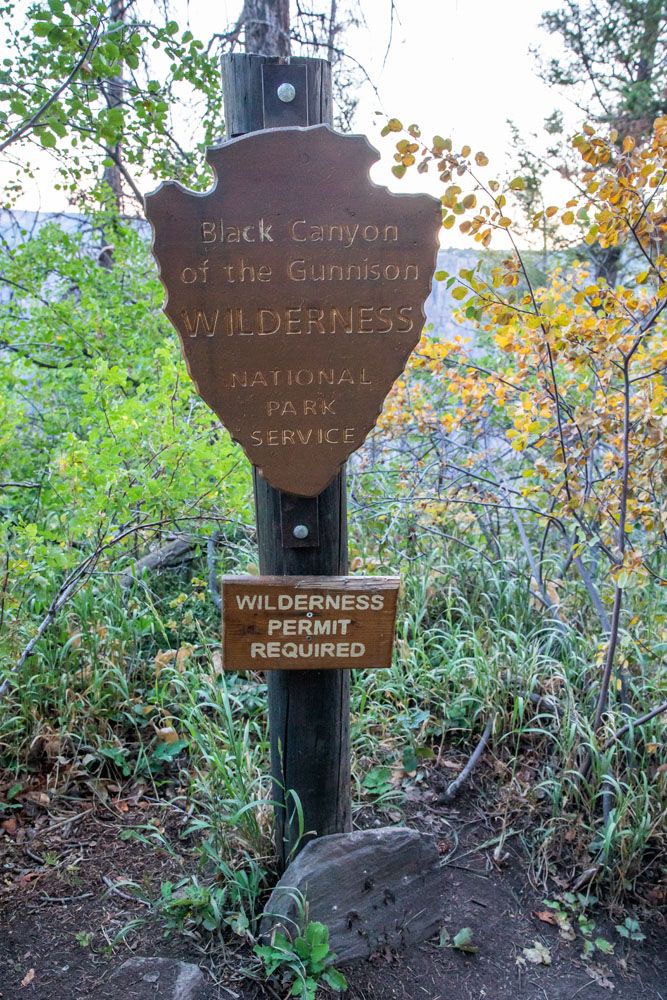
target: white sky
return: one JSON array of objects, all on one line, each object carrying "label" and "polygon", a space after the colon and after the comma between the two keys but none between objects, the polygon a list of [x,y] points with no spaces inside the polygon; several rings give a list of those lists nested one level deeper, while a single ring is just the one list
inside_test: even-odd
[{"label": "white sky", "polygon": [[558,106],[575,127],[580,115],[569,107],[562,95],[549,90],[538,77],[536,62],[528,50],[534,45],[550,55],[558,54],[557,42],[539,27],[540,13],[559,5],[553,0],[395,0],[400,23],[395,21],[391,48],[383,68],[389,31],[388,0],[366,0],[363,5],[370,30],[356,33],[354,52],[376,83],[381,103],[367,86],[357,114],[356,129],[377,135],[379,119],[372,112],[382,110],[406,122],[416,121],[425,133],[452,137],[457,145],[468,143],[475,149],[484,149],[499,170],[511,147],[507,118],[511,118],[524,133],[541,130],[544,119]]},{"label": "white sky", "polygon": [[[384,154],[384,164],[375,169],[374,179],[396,186],[390,175],[392,140],[380,140],[379,131],[384,120],[376,111],[400,118],[405,123],[416,121],[426,135],[451,136],[457,146],[466,143],[487,153],[498,176],[511,168],[511,139],[506,119],[511,117],[524,134],[540,131],[544,118],[559,106],[572,130],[580,121],[580,114],[560,93],[550,92],[537,76],[535,60],[528,51],[533,45],[550,54],[558,54],[557,43],[538,27],[541,12],[558,5],[558,0],[425,0],[396,0],[392,43],[387,55],[390,25],[390,0],[361,0],[367,26],[351,32],[344,41],[349,51],[366,69],[378,92],[377,96],[370,85],[362,86],[354,131],[365,132]],[[213,32],[223,32],[238,16],[242,0],[220,0],[214,6],[207,0],[174,0],[174,15],[183,25],[187,20],[195,34],[206,40]],[[56,210],[65,207],[57,192],[51,191],[46,171],[39,189],[28,188],[18,207]],[[424,187],[429,182],[415,174],[401,183],[400,189]],[[328,10],[329,2],[323,0],[322,7]]]}]

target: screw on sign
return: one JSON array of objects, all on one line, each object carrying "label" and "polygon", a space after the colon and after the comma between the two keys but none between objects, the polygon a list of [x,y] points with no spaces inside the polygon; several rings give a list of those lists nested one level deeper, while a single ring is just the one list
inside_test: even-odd
[{"label": "screw on sign", "polygon": [[171,181],[146,198],[146,210],[154,232],[153,248],[167,294],[165,311],[180,335],[188,368],[198,390],[267,481],[284,492],[310,497],[319,495],[373,428],[387,395],[420,337],[437,254],[440,208],[438,200],[422,194],[393,194],[369,180],[368,169],[379,156],[364,137],[341,135],[324,125],[302,128],[271,129],[236,138],[207,152],[217,179],[209,193],[196,194]]},{"label": "screw on sign", "polygon": [[164,184],[145,200],[166,295],[165,310],[180,336],[188,368],[199,392],[253,462],[259,561],[264,576],[223,580],[223,664],[226,669],[266,669],[278,865],[283,869],[310,838],[351,829],[349,737],[349,668],[384,668],[391,663],[398,579],[347,577],[345,461],[363,442],[420,336],[435,264],[441,218],[439,201],[424,195],[396,195],[370,181],[369,169],[379,156],[364,137],[339,135],[331,129],[331,71],[325,60],[293,58],[288,65],[264,56],[234,53],[222,57],[225,115],[230,140],[207,153],[217,180],[209,192],[197,195],[174,183]]}]

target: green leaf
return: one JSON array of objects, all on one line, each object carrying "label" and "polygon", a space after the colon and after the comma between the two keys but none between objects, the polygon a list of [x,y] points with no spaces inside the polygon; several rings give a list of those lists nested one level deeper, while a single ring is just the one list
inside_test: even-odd
[{"label": "green leaf", "polygon": [[418,763],[417,755],[413,746],[410,745],[405,747],[402,756],[402,765],[404,770],[409,774],[417,771]]},{"label": "green leaf", "polygon": [[473,937],[471,928],[467,927],[462,927],[454,937],[452,941],[452,947],[461,951],[472,954],[477,953],[479,950],[478,946],[474,945],[472,942]]},{"label": "green leaf", "polygon": [[56,149],[56,138],[53,132],[49,132],[47,129],[43,129],[39,134],[39,141],[41,142],[42,146],[46,146],[47,149]]},{"label": "green leaf", "polygon": [[322,978],[327,985],[336,992],[343,992],[347,990],[348,984],[344,975],[338,970],[334,968],[330,968],[323,973]]}]

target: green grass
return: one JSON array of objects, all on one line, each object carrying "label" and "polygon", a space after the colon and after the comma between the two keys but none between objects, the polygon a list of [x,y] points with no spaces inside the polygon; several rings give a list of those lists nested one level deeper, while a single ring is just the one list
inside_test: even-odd
[{"label": "green grass", "polygon": [[[596,890],[613,899],[627,897],[654,875],[665,848],[664,776],[655,776],[662,724],[658,718],[635,732],[632,741],[600,753],[589,729],[598,675],[598,640],[572,628],[559,629],[532,606],[528,585],[453,545],[442,544],[421,559],[386,558],[378,570],[400,571],[404,579],[394,662],[390,671],[355,672],[352,688],[352,743],[355,807],[375,801],[379,810],[400,808],[401,792],[388,783],[385,768],[399,768],[406,760],[426,767],[442,744],[470,753],[490,716],[495,719],[489,754],[497,815],[524,829],[536,877],[600,865]],[[72,768],[98,778],[148,779],[158,791],[177,774],[190,803],[186,836],[193,838],[207,875],[225,888],[220,925],[254,933],[259,903],[270,881],[272,807],[268,768],[265,686],[252,675],[222,675],[217,667],[219,616],[204,585],[206,567],[197,563],[188,575],[166,574],[137,582],[126,594],[112,577],[100,577],[79,593],[47,633],[0,708],[0,766],[14,782],[28,781],[40,751],[39,767],[51,769],[50,788],[56,791]],[[659,702],[661,677],[647,658],[631,674],[632,713],[638,716]],[[226,563],[225,571],[243,571],[252,555],[242,549]],[[605,736],[624,722],[615,691]],[[593,748],[591,772],[585,782],[577,773],[587,748]],[[209,906],[203,887],[188,889],[200,910]],[[613,789],[613,808],[605,814],[602,799]],[[16,800],[0,805],[0,816],[16,807]]]}]

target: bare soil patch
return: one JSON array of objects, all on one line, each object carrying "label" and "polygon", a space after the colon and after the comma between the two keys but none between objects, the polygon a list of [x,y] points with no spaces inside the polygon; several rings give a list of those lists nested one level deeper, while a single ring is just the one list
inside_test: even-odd
[{"label": "bare soil patch", "polygon": [[[252,958],[249,948],[238,939],[207,953],[197,939],[164,936],[164,929],[150,904],[159,896],[161,884],[195,871],[193,859],[178,837],[183,803],[157,802],[144,788],[103,801],[98,798],[61,803],[61,817],[29,804],[0,833],[0,997],[48,1000],[115,999],[107,978],[131,955],[177,957],[201,965],[211,977],[206,1000],[230,997],[245,1000],[286,995],[279,983],[266,986],[243,975]],[[564,941],[556,928],[535,915],[544,911],[544,893],[531,884],[519,834],[508,837],[497,853],[499,825],[491,818],[485,791],[478,789],[455,806],[435,806],[435,789],[443,783],[436,774],[408,798],[406,823],[435,835],[442,855],[441,894],[444,927],[451,940],[463,927],[470,927],[477,952],[469,955],[435,939],[404,955],[385,954],[345,970],[351,1000],[511,1000],[566,1000],[619,997],[625,1000],[664,1000],[667,996],[667,935],[664,919],[657,913],[641,915],[646,942],[626,944],[613,930],[613,919],[596,917],[596,932],[614,944],[614,953],[587,962],[581,958],[582,940]],[[161,827],[174,851],[122,837],[128,830]],[[537,942],[545,949],[550,965],[527,962],[524,950]],[[385,824],[395,818],[365,810],[357,814],[357,825]],[[139,885],[144,903],[132,898]]]}]

